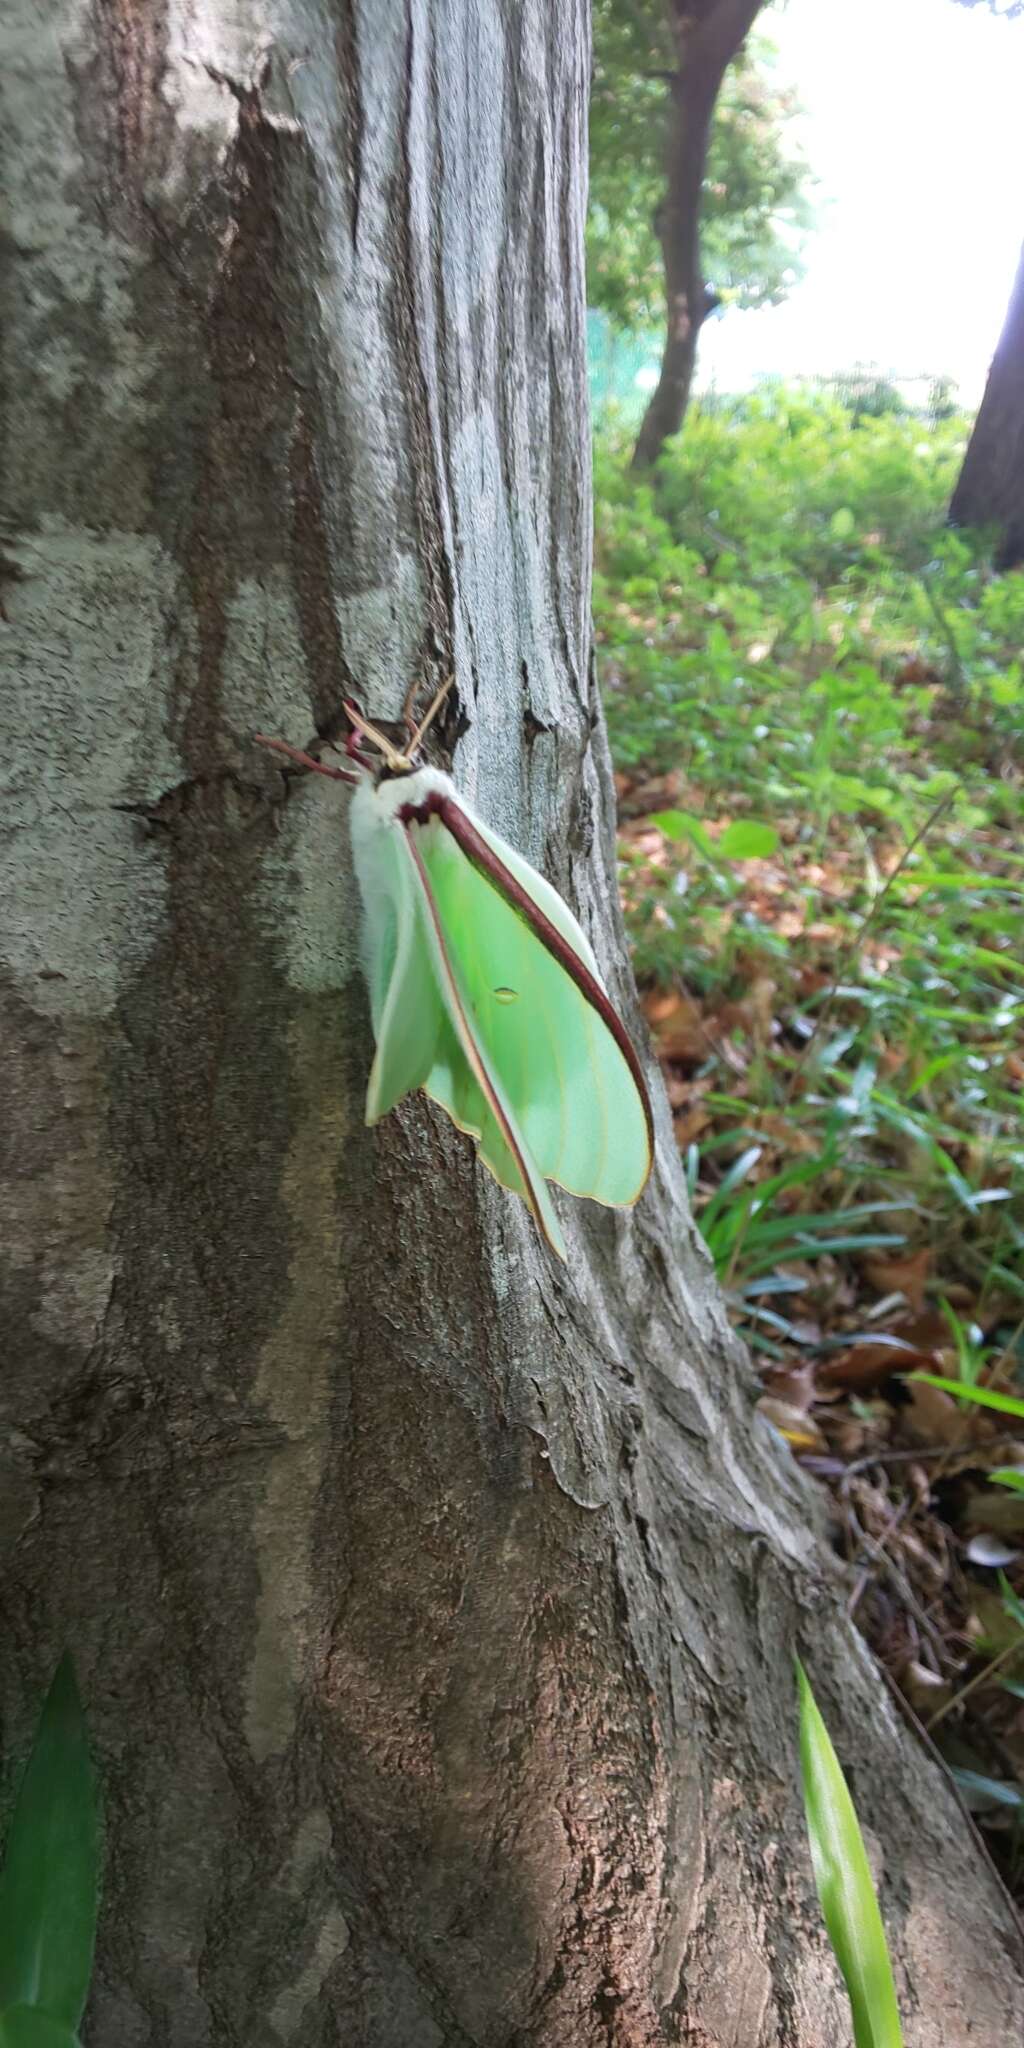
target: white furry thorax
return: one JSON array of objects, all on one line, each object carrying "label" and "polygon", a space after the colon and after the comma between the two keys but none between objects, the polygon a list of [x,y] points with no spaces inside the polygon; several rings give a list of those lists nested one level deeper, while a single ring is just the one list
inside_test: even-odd
[{"label": "white furry thorax", "polygon": [[458,795],[451,777],[439,769],[424,767],[407,775],[393,776],[377,783],[369,773],[361,779],[353,794],[350,810],[350,833],[354,847],[371,839],[378,831],[394,826],[400,812],[408,806],[418,808],[432,795],[451,797],[465,810],[470,809]]},{"label": "white furry thorax", "polygon": [[409,806],[417,808],[432,795],[443,795],[464,803],[458,796],[452,778],[442,770],[424,766],[406,775],[395,775],[376,783],[369,779],[359,787],[357,798],[367,789],[374,811],[380,820],[390,823],[399,811]]}]

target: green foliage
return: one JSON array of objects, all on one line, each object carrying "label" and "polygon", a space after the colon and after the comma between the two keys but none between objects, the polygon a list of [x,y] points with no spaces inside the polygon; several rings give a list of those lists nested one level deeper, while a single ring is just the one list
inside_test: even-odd
[{"label": "green foliage", "polygon": [[800,1704],[800,1745],[804,1798],[816,1883],[825,1923],[850,1999],[856,2048],[901,2048],[902,2036],[886,1940],[859,1823],[846,1782],[802,1664],[796,1662]]},{"label": "green foliage", "polygon": [[[1024,1420],[1024,1401],[991,1387],[972,1384],[942,1376],[917,1372],[909,1376],[914,1380],[942,1390],[960,1399]],[[1010,1483],[1007,1476],[1003,1474],[1003,1483]]]},{"label": "green foliage", "polygon": [[[836,1127],[825,1131],[821,1153],[786,1164],[778,1171],[756,1179],[768,1152],[752,1128],[730,1124],[720,1144],[731,1152],[742,1139],[750,1140],[733,1160],[700,1210],[700,1226],[737,1324],[752,1350],[773,1352],[772,1333],[784,1338],[790,1329],[786,1318],[770,1302],[786,1294],[792,1284],[780,1269],[796,1261],[803,1265],[830,1257],[896,1252],[906,1242],[905,1220],[913,1205],[907,1200],[874,1200],[827,1207],[830,1196],[843,1186]],[[685,1164],[690,1200],[698,1201],[700,1171],[717,1149],[715,1139],[703,1151],[690,1147]],[[813,1209],[802,1206],[808,1194],[818,1203]]]},{"label": "green foliage", "polygon": [[670,840],[691,839],[709,859],[742,860],[771,855],[778,845],[778,833],[773,827],[752,821],[746,821],[729,826],[716,843],[710,839],[698,819],[691,814],[675,810],[671,810],[653,815],[652,820]]},{"label": "green foliage", "polygon": [[24,1772],[8,1834],[0,1890],[0,2048],[72,2048],[86,2000],[92,1968],[98,1897],[98,1859],[95,1791],[84,1720],[71,1659],[66,1655],[59,1665],[43,1708],[35,1742]]},{"label": "green foliage", "polygon": [[[646,987],[685,989],[706,1015],[743,1001],[755,976],[774,984],[772,1030],[763,1042],[737,1046],[732,1106],[728,1062],[710,1039],[701,1082],[714,1127],[690,1158],[697,1210],[746,1152],[760,1151],[732,1197],[746,1217],[737,1241],[714,1246],[733,1288],[759,1277],[758,1233],[773,1217],[756,1180],[815,1162],[821,1215],[869,1201],[905,1204],[896,1231],[942,1244],[947,1267],[981,1298],[1024,1302],[1024,1139],[1020,1117],[1024,1008],[1019,942],[1024,901],[1022,742],[1024,738],[1024,574],[993,576],[985,559],[943,524],[966,428],[960,419],[861,413],[820,392],[772,389],[740,401],[697,404],[651,480],[628,472],[628,447],[607,433],[596,447],[595,613],[602,681],[616,766],[632,782],[659,778],[644,826],[662,831],[663,853],[651,859],[649,830],[624,844],[623,888],[638,977]],[[722,859],[728,835],[753,824],[778,833],[763,891],[752,888],[742,860]],[[795,1182],[777,1188],[774,1211],[791,1226],[809,1197]],[[770,1348],[769,1318],[758,1316],[760,1339]]]},{"label": "green foliage", "polygon": [[[619,326],[635,328],[664,322],[664,292],[660,252],[653,222],[664,193],[665,138],[671,100],[666,76],[676,61],[664,0],[595,0],[593,89],[591,102],[590,213],[587,233],[589,302],[604,309]],[[766,38],[751,38],[727,74],[713,120],[702,206],[702,267],[722,299],[747,307],[779,302],[800,275],[799,244],[811,216],[806,196],[810,173],[796,146],[783,132],[796,107],[793,95],[772,80],[773,50]]]}]

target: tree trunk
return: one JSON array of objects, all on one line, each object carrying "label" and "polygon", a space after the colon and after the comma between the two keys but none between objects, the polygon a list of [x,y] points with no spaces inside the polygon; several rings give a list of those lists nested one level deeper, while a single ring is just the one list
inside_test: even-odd
[{"label": "tree trunk", "polygon": [[666,195],[658,219],[666,288],[666,337],[659,379],[644,416],[633,456],[633,468],[644,469],[654,466],[667,439],[680,430],[690,395],[700,329],[707,310],[700,247],[700,214],[711,123],[716,102],[728,65],[736,56],[760,8],[761,0],[667,0],[678,64],[670,86],[671,108],[666,155]]},{"label": "tree trunk", "polygon": [[250,735],[336,729],[347,689],[394,719],[410,679],[455,669],[465,724],[453,769],[478,806],[576,901],[634,1023],[614,886],[610,779],[589,648],[582,240],[587,39],[582,0],[551,10],[540,0],[251,0],[168,11],[161,0],[9,0],[8,230],[4,808],[3,1321],[0,1690],[5,1760],[22,1752],[58,1652],[74,1650],[105,1793],[106,1867],[98,1967],[84,2039],[95,2048],[644,2048],[678,2042],[793,2048],[848,2039],[844,2002],[814,1902],[797,1781],[792,1649],[806,1657],[879,1853],[910,2048],[1005,2048],[1024,2020],[1024,1982],[1012,1918],[936,1768],[908,1740],[850,1626],[804,1483],[763,1429],[691,1222],[662,1104],[656,1182],[633,1217],[564,1202],[572,1263],[553,1270],[521,1204],[490,1183],[445,1117],[417,1098],[368,1134],[360,1112],[370,1050],[341,792],[283,778]]},{"label": "tree trunk", "polygon": [[992,362],[985,390],[950,506],[950,522],[959,525],[995,525],[998,530],[998,567],[1009,568],[1024,562],[1024,253],[1023,249],[1003,329]]}]

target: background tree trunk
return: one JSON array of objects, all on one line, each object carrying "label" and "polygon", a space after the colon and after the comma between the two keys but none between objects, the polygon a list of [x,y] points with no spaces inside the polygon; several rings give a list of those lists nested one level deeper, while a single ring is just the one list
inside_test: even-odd
[{"label": "background tree trunk", "polygon": [[671,83],[665,195],[657,225],[664,261],[666,300],[666,337],[659,379],[644,415],[633,456],[635,469],[654,466],[667,439],[680,430],[689,399],[701,326],[707,310],[700,246],[700,214],[712,116],[726,70],[738,53],[760,8],[761,0],[666,0],[677,54],[677,68]]},{"label": "background tree trunk", "polygon": [[995,525],[999,532],[997,564],[1004,569],[1024,563],[1024,253],[1023,249],[1003,329],[993,358],[982,401],[950,506],[950,520],[957,525]]},{"label": "background tree trunk", "polygon": [[792,1648],[805,1654],[878,1851],[910,2048],[1005,2048],[1024,2018],[1020,1955],[1009,1913],[936,1769],[907,1739],[842,1611],[804,1484],[750,1415],[751,1393],[685,1207],[666,1114],[655,1183],[633,1219],[565,1203],[572,1264],[554,1271],[519,1204],[493,1187],[444,1118],[418,1099],[367,1134],[360,1109],[370,1051],[341,798],[331,787],[287,784],[250,734],[335,725],[346,688],[394,718],[410,678],[455,665],[466,724],[454,768],[475,802],[576,900],[615,985],[630,1000],[613,881],[611,788],[587,636],[589,518],[581,264],[587,47],[582,1],[250,0],[186,11],[152,0],[8,0],[6,560],[0,1238],[4,1294],[0,1501],[3,1757],[22,1750],[60,1648],[75,1651],[106,1794],[106,1892],[87,2040],[97,2048],[548,2048],[648,2048],[674,2042],[803,2048],[848,2039],[846,2011],[813,1899],[796,1776]]}]

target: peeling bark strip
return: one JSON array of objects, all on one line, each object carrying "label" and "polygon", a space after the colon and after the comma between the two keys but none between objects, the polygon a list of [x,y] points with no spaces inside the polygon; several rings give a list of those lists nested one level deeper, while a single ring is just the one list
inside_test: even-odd
[{"label": "peeling bark strip", "polygon": [[79,108],[90,133],[105,132],[103,155],[108,176],[108,198],[128,208],[143,201],[151,181],[167,172],[173,159],[175,122],[162,90],[168,74],[169,23],[167,6],[140,8],[131,0],[93,0],[91,46],[85,50],[85,70],[81,80],[86,96]]},{"label": "peeling bark strip", "polygon": [[909,2048],[999,2048],[1022,2035],[1024,1980],[1014,1928],[930,1762],[910,1746],[845,1620],[799,1478],[750,1424],[750,1391],[683,1204],[668,1122],[658,1104],[659,1178],[631,1219],[565,1204],[576,1281],[548,1272],[526,1213],[490,1186],[445,1118],[417,1100],[368,1135],[360,1111],[370,1051],[340,800],[328,786],[287,787],[251,734],[325,730],[351,688],[374,717],[395,718],[432,633],[448,639],[471,718],[453,767],[483,815],[541,865],[580,911],[617,1000],[627,1007],[605,740],[590,723],[581,239],[587,54],[583,0],[210,0],[7,0],[5,19],[4,549],[0,1172],[0,1753],[8,1771],[25,1748],[59,1650],[73,1648],[106,1794],[107,1881],[86,2048],[725,2048],[801,2048],[845,2038],[844,2007],[814,1901],[798,1791],[790,1649],[798,1642],[879,1856]]}]

